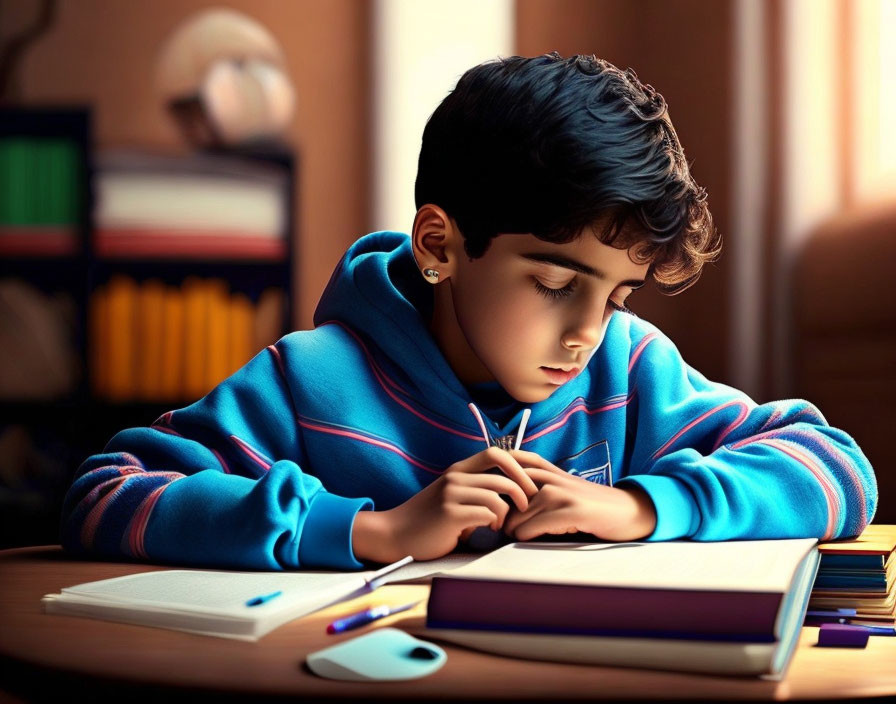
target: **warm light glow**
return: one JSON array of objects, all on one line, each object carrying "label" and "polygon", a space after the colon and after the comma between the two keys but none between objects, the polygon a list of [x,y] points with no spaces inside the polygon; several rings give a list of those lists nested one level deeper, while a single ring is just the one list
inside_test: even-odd
[{"label": "warm light glow", "polygon": [[513,54],[514,3],[510,0],[377,0],[374,6],[374,149],[372,229],[392,229],[409,232],[416,211],[413,194],[422,133],[430,114],[453,88],[461,74],[469,68],[483,61]]},{"label": "warm light glow", "polygon": [[881,0],[879,30],[880,59],[878,65],[878,80],[880,88],[880,103],[878,132],[880,141],[879,158],[879,175],[889,189],[896,190],[896,76],[894,72],[896,68],[896,0]]},{"label": "warm light glow", "polygon": [[853,17],[854,36],[851,43],[854,49],[853,62],[856,100],[853,105],[855,132],[853,143],[854,151],[855,194],[858,200],[868,200],[896,194],[896,77],[893,72],[896,67],[896,0],[855,0],[849,4]]},{"label": "warm light glow", "polygon": [[786,119],[783,132],[785,161],[782,246],[787,259],[797,250],[814,227],[832,215],[840,207],[839,176],[841,169],[838,136],[840,130],[841,106],[837,76],[837,45],[836,2],[832,0],[792,0],[785,5],[785,111]]}]

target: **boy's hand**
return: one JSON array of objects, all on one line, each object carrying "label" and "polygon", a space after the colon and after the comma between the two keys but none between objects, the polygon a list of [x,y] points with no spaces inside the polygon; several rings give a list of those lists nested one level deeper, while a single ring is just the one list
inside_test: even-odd
[{"label": "boy's hand", "polygon": [[[600,539],[612,541],[638,540],[652,534],[656,525],[656,513],[652,502],[647,494],[638,487],[615,488],[593,483],[560,470],[554,471],[539,467],[526,467],[526,473],[539,487],[538,493],[530,499],[525,509],[513,511],[504,523],[504,531],[517,540],[524,541],[546,534],[589,533]],[[510,452],[523,463],[528,464],[518,451]]]},{"label": "boy's hand", "polygon": [[[417,560],[435,559],[448,553],[480,526],[488,526],[495,530],[501,530],[510,508],[500,495],[507,495],[518,511],[525,512],[530,499],[539,490],[516,458],[507,451],[491,447],[451,466],[436,480],[404,503],[392,509],[380,512],[362,511],[357,514],[352,533],[353,549],[356,557],[386,563],[410,554]],[[549,473],[548,463],[532,453],[522,453],[539,459],[534,465]],[[496,466],[503,474],[487,473]],[[532,460],[521,458],[529,464]]]}]

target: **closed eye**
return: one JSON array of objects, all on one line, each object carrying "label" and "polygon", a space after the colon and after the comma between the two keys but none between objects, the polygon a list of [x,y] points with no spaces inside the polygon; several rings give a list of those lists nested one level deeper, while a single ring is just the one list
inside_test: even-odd
[{"label": "closed eye", "polygon": [[[559,288],[552,288],[543,284],[538,279],[534,279],[534,285],[537,291],[542,295],[548,298],[555,299],[561,299],[567,297],[572,294],[576,287],[576,280],[574,279],[564,286]],[[618,303],[610,299],[607,304],[614,310],[632,315],[635,315],[634,311],[627,307],[626,302]]]},{"label": "closed eye", "polygon": [[542,295],[546,297],[555,299],[564,298],[572,294],[576,286],[576,280],[572,279],[568,284],[560,288],[552,288],[545,285],[536,278],[534,282],[535,289]]}]

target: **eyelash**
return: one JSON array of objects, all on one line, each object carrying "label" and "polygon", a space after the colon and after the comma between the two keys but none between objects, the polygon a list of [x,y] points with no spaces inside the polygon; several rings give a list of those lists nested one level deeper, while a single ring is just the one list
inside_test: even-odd
[{"label": "eyelash", "polygon": [[[562,288],[556,289],[545,286],[539,281],[536,278],[534,284],[537,291],[543,296],[554,299],[559,299],[567,297],[572,294],[575,288],[575,278]],[[612,300],[608,300],[608,304],[617,311],[634,315],[633,311],[623,304],[619,304]]]},{"label": "eyelash", "polygon": [[544,285],[536,278],[534,282],[535,287],[538,292],[546,297],[555,299],[564,298],[572,294],[575,288],[575,278],[565,286],[557,289],[548,287]]}]

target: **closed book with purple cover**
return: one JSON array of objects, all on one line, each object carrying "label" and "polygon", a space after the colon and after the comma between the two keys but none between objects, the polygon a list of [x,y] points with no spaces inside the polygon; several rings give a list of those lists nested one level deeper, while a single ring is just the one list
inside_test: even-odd
[{"label": "closed book with purple cover", "polygon": [[776,643],[799,631],[818,564],[816,539],[709,542],[676,541],[651,543],[512,543],[464,566],[433,578],[427,611],[427,628],[486,630],[507,632]]}]

